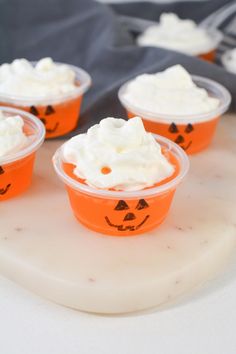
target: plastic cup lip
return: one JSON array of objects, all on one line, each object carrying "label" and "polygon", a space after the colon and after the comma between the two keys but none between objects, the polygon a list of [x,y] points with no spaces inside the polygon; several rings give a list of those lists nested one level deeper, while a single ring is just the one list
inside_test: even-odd
[{"label": "plastic cup lip", "polygon": [[35,138],[28,146],[28,144],[24,147],[22,148],[18,151],[11,154],[8,154],[5,156],[0,157],[0,165],[3,165],[17,161],[31,154],[37,150],[42,144],[44,140],[46,131],[44,125],[38,118],[31,114],[21,110],[13,108],[5,107],[1,106],[0,109],[3,113],[9,113],[13,115],[19,115],[23,119],[25,124],[31,125],[32,129],[33,127],[35,131]]},{"label": "plastic cup lip", "polygon": [[176,188],[178,184],[182,181],[188,172],[189,168],[189,159],[187,155],[182,148],[170,140],[161,136],[153,134],[154,137],[160,145],[167,148],[178,160],[180,168],[179,174],[168,182],[162,185],[146,189],[135,191],[116,191],[96,189],[80,182],[75,180],[66,174],[62,166],[63,161],[62,158],[62,150],[65,143],[60,147],[56,151],[52,159],[54,168],[59,178],[69,187],[77,191],[93,196],[108,199],[141,199],[145,197],[151,197],[160,195],[169,191]]},{"label": "plastic cup lip", "polygon": [[124,98],[124,94],[128,85],[134,80],[130,80],[121,86],[118,92],[118,97],[122,105],[129,111],[145,119],[148,119],[154,122],[159,122],[167,124],[170,124],[171,122],[175,122],[179,124],[194,123],[198,123],[215,119],[225,112],[228,108],[231,102],[231,96],[228,90],[224,86],[213,80],[199,76],[191,75],[194,82],[198,87],[206,89],[208,93],[212,96],[218,98],[220,102],[219,106],[215,109],[209,112],[200,114],[166,114],[150,111],[139,107],[134,105]]},{"label": "plastic cup lip", "polygon": [[[69,64],[58,62],[54,62],[55,64],[60,65],[66,65],[75,72],[76,76],[76,80],[81,84],[73,90],[74,91],[63,94],[53,96],[48,98],[44,96],[33,97],[27,96],[3,94],[2,92],[0,95],[0,102],[6,103],[10,103],[16,105],[23,106],[40,105],[44,105],[57,104],[82,95],[88,90],[92,82],[91,77],[86,71],[81,68]],[[34,66],[36,65],[37,61],[31,61],[30,63]]]},{"label": "plastic cup lip", "polygon": [[225,68],[230,72],[234,74],[236,74],[236,69],[235,65],[232,65],[231,61],[229,61],[231,54],[233,51],[233,49],[229,49],[231,50],[228,50],[222,55],[221,60],[222,63]]}]

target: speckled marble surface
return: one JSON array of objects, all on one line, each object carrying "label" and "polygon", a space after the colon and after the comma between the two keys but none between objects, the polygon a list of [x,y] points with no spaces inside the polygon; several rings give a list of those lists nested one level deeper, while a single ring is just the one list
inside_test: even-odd
[{"label": "speckled marble surface", "polygon": [[51,157],[56,148],[61,142],[47,142],[38,155],[34,180],[31,189],[23,196],[0,204],[1,225],[0,236],[0,274],[43,296],[61,304],[81,310],[104,313],[120,313],[140,310],[175,301],[181,295],[187,294],[212,278],[223,268],[231,253],[235,250],[236,238],[236,186],[236,119],[228,116],[221,122],[212,146],[205,152],[191,157],[191,173],[179,189],[166,222],[154,231],[146,235],[129,238],[113,238],[105,237],[89,231],[80,225],[73,217],[65,191],[55,175],[50,162]]}]

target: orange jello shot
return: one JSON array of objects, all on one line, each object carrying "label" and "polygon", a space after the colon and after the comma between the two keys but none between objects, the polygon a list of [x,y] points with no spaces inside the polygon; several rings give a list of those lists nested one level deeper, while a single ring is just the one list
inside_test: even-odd
[{"label": "orange jello shot", "polygon": [[[23,126],[22,130],[25,137],[24,143],[16,147],[12,150],[0,157],[0,202],[19,195],[25,191],[30,185],[32,177],[34,161],[36,152],[44,141],[45,133],[45,128],[41,121],[32,115],[23,111],[18,110],[7,107],[0,107],[0,114],[3,114],[5,118],[12,117],[20,117],[23,121]],[[0,135],[0,150],[1,148],[1,139],[3,144],[7,143],[4,135]],[[17,139],[13,136],[8,136],[8,138]],[[1,126],[1,119],[0,121],[0,128]]]},{"label": "orange jello shot", "polygon": [[[64,182],[69,198],[72,210],[79,222],[91,230],[110,236],[130,236],[145,233],[161,224],[166,217],[168,212],[177,187],[188,172],[189,166],[188,158],[184,151],[177,145],[169,140],[161,136],[155,135],[153,140],[159,143],[161,151],[166,160],[171,166],[171,174],[149,187],[137,190],[130,190],[130,184],[128,190],[122,190],[122,185],[118,190],[113,188],[101,189],[88,184],[85,180],[75,175],[75,165],[64,161],[63,152],[66,143],[61,146],[56,152],[53,158],[53,162],[55,170],[59,178]],[[108,160],[106,166],[101,167],[100,174],[111,176],[116,167],[112,166],[112,161]],[[118,145],[117,150],[123,160],[127,158],[128,170],[132,167],[137,154],[132,161]],[[137,173],[141,172],[138,164],[136,168]],[[147,154],[150,154],[152,150],[147,150]],[[122,162],[118,157],[118,164]],[[81,165],[85,162],[81,161]]]},{"label": "orange jello shot", "polygon": [[[91,79],[88,73],[84,70],[75,66],[58,62],[54,62],[49,58],[45,58],[37,62],[29,62],[24,59],[18,59],[9,64],[3,64],[0,68],[0,105],[5,106],[9,106],[23,110],[32,114],[39,118],[45,126],[46,130],[46,138],[53,138],[65,135],[75,129],[77,125],[80,113],[80,109],[83,95],[88,89],[91,84]],[[42,68],[41,62],[46,60],[50,60],[53,66],[62,70],[53,76],[51,72],[51,67],[47,68],[47,62],[45,65],[46,69],[43,68],[40,73],[31,71],[39,64]],[[65,79],[63,76],[63,68],[68,70],[70,74],[66,73]],[[4,72],[1,76],[1,67],[3,67]],[[4,84],[7,88],[6,94],[4,91]],[[14,87],[11,94],[11,84]],[[69,76],[69,82],[67,82],[67,76]],[[46,86],[46,92],[42,92]],[[14,82],[14,75],[17,77]],[[39,92],[36,91],[39,85]]]},{"label": "orange jello shot", "polygon": [[[218,100],[218,105],[212,109],[210,109],[206,112],[195,114],[192,106],[197,104],[194,99],[189,93],[189,103],[187,103],[187,109],[189,113],[174,113],[172,109],[172,94],[178,93],[180,96],[180,105],[182,100],[181,95],[185,93],[181,89],[171,90],[165,94],[167,98],[169,94],[169,107],[166,109],[171,109],[171,113],[165,113],[141,107],[138,97],[135,103],[128,100],[126,95],[128,87],[132,80],[124,84],[120,89],[118,93],[119,99],[124,108],[126,109],[128,118],[131,118],[138,115],[142,118],[146,130],[155,134],[161,135],[173,141],[189,154],[193,154],[201,151],[208,147],[212,140],[219,120],[222,114],[227,111],[231,101],[231,96],[227,89],[218,83],[212,80],[198,76],[191,76],[193,82],[197,87],[205,90],[210,98],[214,98]],[[163,99],[160,95],[159,102]],[[152,99],[158,103],[158,99]],[[161,94],[166,91],[164,88]],[[193,112],[191,113],[192,108]]]},{"label": "orange jello shot", "polygon": [[215,62],[216,50],[223,38],[222,34],[218,29],[208,28],[202,25],[198,25],[193,21],[189,19],[181,19],[174,13],[162,13],[160,17],[159,23],[152,25],[137,37],[137,44],[141,46],[147,46],[160,47],[183,53],[188,55],[195,56],[210,62]]}]

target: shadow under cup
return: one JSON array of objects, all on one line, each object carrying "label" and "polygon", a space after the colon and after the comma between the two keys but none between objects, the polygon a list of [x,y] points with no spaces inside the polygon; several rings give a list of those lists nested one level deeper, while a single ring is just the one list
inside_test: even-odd
[{"label": "shadow under cup", "polygon": [[40,147],[44,140],[45,132],[45,128],[41,122],[33,116],[25,112],[5,107],[1,107],[0,110],[7,116],[20,115],[24,122],[24,133],[27,135],[28,141],[21,149],[16,152],[2,157],[0,157],[0,201],[7,200],[24,192],[29,186],[31,182],[36,151]]},{"label": "shadow under cup", "polygon": [[171,140],[180,146],[188,154],[193,154],[202,151],[211,143],[220,117],[229,107],[231,100],[230,94],[226,88],[212,80],[196,76],[192,76],[193,80],[198,87],[206,89],[210,97],[216,97],[219,101],[219,106],[214,110],[207,113],[199,114],[180,115],[170,114],[160,114],[142,109],[129,103],[124,96],[128,83],[124,84],[120,89],[118,94],[121,103],[126,109],[128,118],[132,118],[135,116],[141,116],[145,129],[150,132],[161,135]]},{"label": "shadow under cup", "polygon": [[58,149],[53,158],[54,167],[59,177],[65,184],[68,194],[71,206],[75,216],[83,225],[92,230],[106,235],[115,236],[130,236],[144,233],[156,227],[163,222],[168,212],[175,192],[178,185],[183,179],[188,172],[189,164],[187,156],[177,145],[162,137],[156,136],[156,139],[161,146],[163,152],[174,167],[174,172],[171,176],[152,187],[143,190],[131,192],[106,190],[101,190],[93,188],[76,179],[73,173],[73,165],[64,163],[61,156],[62,152],[62,147]]},{"label": "shadow under cup", "polygon": [[[75,129],[78,122],[83,95],[88,89],[91,84],[91,78],[87,72],[74,66],[66,64],[69,67],[76,73],[76,86],[77,86],[73,92],[51,98],[39,97],[38,98],[14,96],[0,95],[0,105],[8,106],[20,109],[30,113],[34,115],[42,121],[45,126],[46,132],[46,138],[53,138],[65,135]],[[31,63],[34,65],[37,63],[33,62]],[[60,65],[63,63],[55,63]]]}]

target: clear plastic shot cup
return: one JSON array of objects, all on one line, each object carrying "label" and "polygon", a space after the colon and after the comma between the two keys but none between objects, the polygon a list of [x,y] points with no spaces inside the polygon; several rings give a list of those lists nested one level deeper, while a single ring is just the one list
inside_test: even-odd
[{"label": "clear plastic shot cup", "polygon": [[[78,67],[66,64],[69,68],[75,72],[76,76],[75,83],[77,87],[72,92],[53,96],[52,98],[38,97],[37,98],[22,96],[0,94],[0,106],[9,106],[23,110],[36,116],[44,123],[46,130],[46,138],[52,138],[62,136],[75,129],[79,118],[80,110],[83,94],[87,91],[91,84],[91,78],[87,72]],[[34,67],[37,62],[31,62]],[[55,64],[61,65],[62,63],[56,62]]]},{"label": "clear plastic shot cup", "polygon": [[216,29],[206,29],[208,34],[211,39],[211,47],[206,51],[199,53],[197,56],[202,59],[210,62],[214,62],[216,57],[216,51],[219,45],[223,38],[223,36],[222,32]]},{"label": "clear plastic shot cup", "polygon": [[22,193],[30,186],[33,172],[33,168],[36,152],[43,143],[45,135],[45,128],[42,122],[33,115],[20,110],[4,107],[0,107],[0,109],[5,116],[19,115],[23,119],[24,123],[23,129],[28,139],[27,143],[16,152],[0,157],[0,202],[16,196]]},{"label": "clear plastic shot cup", "polygon": [[164,136],[173,141],[189,154],[196,153],[206,148],[211,143],[220,117],[229,107],[231,100],[231,96],[228,90],[218,83],[212,80],[198,76],[192,76],[193,81],[198,87],[206,89],[209,95],[219,99],[219,106],[215,109],[207,113],[199,114],[177,115],[179,114],[164,114],[143,109],[139,107],[137,101],[137,106],[132,104],[125,99],[124,95],[127,89],[129,82],[126,83],[119,89],[118,96],[121,103],[127,112],[128,118],[131,118],[137,116],[141,117],[146,131]]},{"label": "clear plastic shot cup", "polygon": [[187,155],[178,145],[163,137],[155,135],[154,137],[161,146],[163,153],[169,161],[174,167],[174,171],[172,175],[152,187],[137,191],[120,191],[96,189],[87,185],[77,178],[73,173],[74,165],[63,162],[62,155],[63,145],[57,150],[53,158],[53,162],[55,170],[58,176],[64,183],[67,190],[71,206],[75,216],[83,225],[92,230],[106,235],[115,236],[130,236],[144,233],[156,227],[163,222],[166,217],[177,187],[186,175],[189,168],[189,161]]}]

